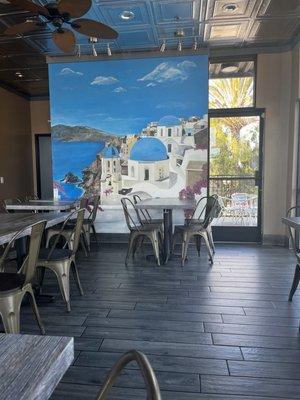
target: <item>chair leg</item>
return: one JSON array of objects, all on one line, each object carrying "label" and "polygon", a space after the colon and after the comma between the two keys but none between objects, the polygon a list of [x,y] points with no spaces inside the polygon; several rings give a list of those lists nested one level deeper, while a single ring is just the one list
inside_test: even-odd
[{"label": "chair leg", "polygon": [[181,266],[184,267],[185,261],[187,257],[187,252],[189,244],[190,237],[189,236],[186,232],[183,233],[182,246],[182,253]]},{"label": "chair leg", "polygon": [[129,257],[133,250],[134,243],[136,238],[136,236],[132,234],[130,234],[128,247],[126,256],[125,261],[125,266],[129,265],[128,264],[128,261]]},{"label": "chair leg", "polygon": [[29,295],[31,306],[35,315],[36,319],[42,335],[44,335],[46,334],[45,329],[42,322],[38,309],[33,291],[31,285],[27,290],[27,292]]},{"label": "chair leg", "polygon": [[143,236],[138,236],[140,237],[137,237],[135,241],[133,247],[132,254],[133,260],[135,257],[135,255],[139,247],[141,247],[141,243],[143,240]]},{"label": "chair leg", "polygon": [[70,281],[69,277],[70,273],[70,265],[69,265],[65,268],[53,269],[57,277],[59,286],[63,299],[64,300],[66,304],[67,310],[69,312],[71,311],[70,302]]},{"label": "chair leg", "polygon": [[299,264],[297,264],[295,270],[292,286],[289,295],[289,300],[291,303],[294,294],[299,284],[300,280],[300,268]]},{"label": "chair leg", "polygon": [[160,258],[159,251],[158,236],[157,231],[155,231],[151,233],[149,237],[151,241],[153,248],[155,256],[158,266],[160,266]]},{"label": "chair leg", "polygon": [[198,255],[198,257],[200,257],[201,245],[201,237],[196,235],[194,238],[197,251]]},{"label": "chair leg", "polygon": [[96,244],[98,245],[98,242],[97,235],[94,223],[92,223],[91,226],[93,233],[93,235],[95,239]]},{"label": "chair leg", "polygon": [[79,292],[82,297],[84,295],[80,279],[77,267],[75,261],[73,261],[71,265],[72,270],[74,278],[78,287]]},{"label": "chair leg", "polygon": [[203,238],[205,242],[209,256],[209,260],[212,264],[213,262],[213,253],[211,248],[210,245],[207,232],[206,232],[201,235]]},{"label": "chair leg", "polygon": [[85,240],[83,234],[81,234],[80,237],[80,243],[82,248],[84,252],[86,257],[88,256],[87,248],[86,247]]},{"label": "chair leg", "polygon": [[20,334],[20,309],[22,300],[24,296],[25,292],[21,291],[16,294],[1,298],[0,301],[0,313],[3,322],[5,333],[16,334]]},{"label": "chair leg", "polygon": [[213,239],[212,230],[211,226],[209,226],[207,232],[209,243],[211,247],[213,254],[215,254],[215,247]]}]

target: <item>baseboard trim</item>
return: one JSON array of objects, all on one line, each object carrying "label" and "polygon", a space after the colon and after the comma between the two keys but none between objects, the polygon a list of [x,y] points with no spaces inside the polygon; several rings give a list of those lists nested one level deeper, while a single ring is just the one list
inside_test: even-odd
[{"label": "baseboard trim", "polygon": [[263,237],[263,245],[271,245],[287,247],[289,246],[289,240],[287,236],[286,235],[268,234],[264,234]]}]

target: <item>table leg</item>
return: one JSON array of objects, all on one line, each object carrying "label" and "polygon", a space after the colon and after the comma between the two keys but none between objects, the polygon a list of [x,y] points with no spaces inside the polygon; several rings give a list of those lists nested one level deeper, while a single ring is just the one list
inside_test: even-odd
[{"label": "table leg", "polygon": [[163,247],[164,245],[163,252],[163,261],[162,259],[163,264],[166,264],[170,256],[170,252],[172,244],[173,227],[172,218],[172,209],[166,209],[163,211],[164,227],[164,236]]}]

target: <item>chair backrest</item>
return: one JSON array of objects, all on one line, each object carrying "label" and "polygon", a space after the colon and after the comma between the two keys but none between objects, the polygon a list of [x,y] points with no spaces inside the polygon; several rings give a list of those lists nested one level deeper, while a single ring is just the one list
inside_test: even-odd
[{"label": "chair backrest", "polygon": [[47,258],[49,260],[57,245],[59,240],[62,235],[62,233],[66,227],[70,225],[69,222],[75,218],[76,216],[76,223],[74,227],[70,236],[70,240],[73,240],[72,250],[72,254],[75,255],[78,249],[80,238],[80,234],[81,234],[84,217],[85,210],[84,208],[82,209],[75,210],[71,213],[70,213],[68,217],[63,224],[61,229],[59,233],[57,234],[53,244]]},{"label": "chair backrest", "polygon": [[137,229],[140,222],[138,213],[133,202],[129,198],[125,197],[121,199],[121,203],[123,208],[125,218],[128,229],[131,231],[134,229]]},{"label": "chair backrest", "polygon": [[87,207],[91,205],[93,208],[90,214],[89,219],[93,222],[94,222],[96,218],[99,205],[100,201],[100,196],[98,195],[91,197],[91,201],[88,202],[88,206]]},{"label": "chair backrest", "polygon": [[214,195],[210,196],[205,196],[203,197],[198,201],[191,219],[187,222],[188,224],[192,222],[192,220],[197,219],[199,220],[204,228],[206,228],[211,224],[213,220],[217,215],[216,216],[217,211],[218,199],[217,195]]},{"label": "chair backrest", "polygon": [[20,270],[25,276],[25,284],[33,281],[35,274],[36,266],[39,254],[42,236],[46,225],[46,221],[42,221],[33,225],[32,226],[30,238],[29,249],[28,254]]},{"label": "chair backrest", "polygon": [[149,361],[146,356],[142,353],[135,350],[131,350],[122,355],[120,359],[117,361],[104,382],[103,387],[98,394],[96,400],[106,400],[113,385],[115,381],[127,364],[133,361],[137,363],[141,373],[143,377],[146,388],[148,400],[161,400],[161,395],[159,385],[155,374]]},{"label": "chair backrest", "polygon": [[[141,224],[146,223],[150,223],[151,221],[151,216],[147,209],[136,209],[137,214],[139,218],[139,221]],[[137,204],[142,201],[140,195],[136,194],[133,195],[134,204]]]},{"label": "chair backrest", "polygon": [[[298,259],[300,257],[300,253],[299,238],[296,234],[296,230],[290,226],[288,226],[289,233],[292,244],[293,249]],[[300,206],[294,206],[290,208],[289,208],[286,213],[286,217],[289,218],[297,216],[297,214],[300,215]]]},{"label": "chair backrest", "polygon": [[16,233],[6,246],[3,254],[0,260],[0,271],[3,271],[4,263],[16,240],[24,235],[25,237],[24,232],[29,231],[30,239],[28,253],[19,271],[21,273],[25,275],[25,283],[33,282],[32,281],[34,277],[36,265],[39,253],[42,236],[46,225],[46,221],[40,221],[36,223],[28,226]]}]

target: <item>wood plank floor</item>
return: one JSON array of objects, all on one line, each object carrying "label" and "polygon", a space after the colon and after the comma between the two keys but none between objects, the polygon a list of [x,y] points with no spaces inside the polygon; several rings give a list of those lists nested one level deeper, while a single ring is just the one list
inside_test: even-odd
[{"label": "wood plank floor", "polygon": [[[126,246],[121,244],[103,244],[87,258],[79,255],[79,270],[85,294],[81,298],[72,282],[71,314],[67,314],[59,295],[53,303],[39,307],[48,334],[75,336],[76,356],[73,365],[66,374],[51,399],[93,400],[108,371],[121,354],[130,349],[138,349],[146,353],[155,369],[162,392],[162,400],[233,400],[300,399],[300,340],[299,336],[300,300],[300,289],[296,294],[292,304],[287,302],[295,265],[294,255],[286,249],[245,245],[218,245],[214,265],[209,266],[204,248],[199,260],[191,246],[188,261],[185,268],[180,268],[178,259],[171,260],[167,266],[157,267],[144,259],[149,249],[145,248],[134,265],[125,268],[124,261]],[[135,365],[131,363],[117,382],[111,399],[145,399],[144,385]],[[37,329],[29,307],[24,307],[22,311],[22,332],[35,333]],[[58,294],[54,278],[48,274],[46,278],[46,291]]]}]

